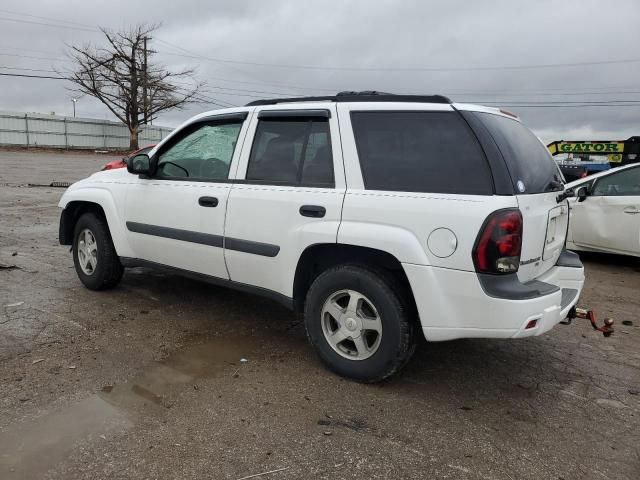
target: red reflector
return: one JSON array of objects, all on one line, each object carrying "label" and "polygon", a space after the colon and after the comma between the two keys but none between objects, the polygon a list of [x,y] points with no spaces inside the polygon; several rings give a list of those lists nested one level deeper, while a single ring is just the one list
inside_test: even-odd
[{"label": "red reflector", "polygon": [[529,329],[534,328],[537,324],[538,319],[533,319],[535,320],[530,320],[525,327],[525,329]]}]

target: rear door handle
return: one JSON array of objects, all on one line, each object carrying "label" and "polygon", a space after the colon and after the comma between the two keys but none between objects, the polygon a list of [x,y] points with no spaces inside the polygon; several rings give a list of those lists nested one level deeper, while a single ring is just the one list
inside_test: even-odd
[{"label": "rear door handle", "polygon": [[300,207],[299,211],[302,216],[316,218],[320,218],[324,217],[326,213],[326,209],[324,207],[315,205],[304,205]]},{"label": "rear door handle", "polygon": [[623,212],[629,214],[636,214],[640,213],[640,211],[638,208],[632,207],[628,207],[623,210]]},{"label": "rear door handle", "polygon": [[207,207],[216,207],[218,204],[218,199],[215,197],[213,197],[204,196],[199,198],[198,202],[200,206]]}]

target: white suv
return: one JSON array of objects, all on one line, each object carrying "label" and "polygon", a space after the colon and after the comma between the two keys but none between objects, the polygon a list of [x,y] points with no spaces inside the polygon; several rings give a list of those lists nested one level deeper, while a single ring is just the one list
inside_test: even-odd
[{"label": "white suv", "polygon": [[206,112],[187,121],[148,154],[132,158],[127,168],[100,172],[71,186],[61,198],[60,243],[72,246],[74,262],[80,280],[90,289],[112,288],[120,281],[124,267],[139,266],[161,268],[221,285],[234,287],[272,297],[304,315],[308,336],[323,361],[335,372],[364,382],[378,381],[394,373],[411,357],[419,328],[429,342],[471,337],[516,338],[539,335],[563,320],[577,301],[584,283],[584,270],[577,255],[564,249],[569,214],[561,175],[543,144],[511,114],[497,109],[453,103],[443,96],[414,96],[349,92],[334,96],[256,101],[244,107]]}]

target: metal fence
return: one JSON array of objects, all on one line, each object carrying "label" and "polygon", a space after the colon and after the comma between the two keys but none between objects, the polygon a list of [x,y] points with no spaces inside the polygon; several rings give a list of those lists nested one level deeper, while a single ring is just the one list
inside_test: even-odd
[{"label": "metal fence", "polygon": [[[9,146],[40,147],[54,148],[83,149],[127,150],[129,146],[129,132],[127,127],[121,123],[103,120],[28,113],[0,112],[0,146]],[[140,128],[139,139],[140,147],[148,144],[157,143],[171,132],[172,128],[157,126],[144,126]]]}]

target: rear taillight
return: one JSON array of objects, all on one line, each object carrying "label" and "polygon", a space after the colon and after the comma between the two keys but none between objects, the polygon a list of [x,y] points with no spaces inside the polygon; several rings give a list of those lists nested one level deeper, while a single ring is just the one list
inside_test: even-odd
[{"label": "rear taillight", "polygon": [[478,235],[472,254],[475,267],[478,273],[502,274],[517,272],[519,267],[522,242],[522,216],[519,209],[504,209],[492,213],[485,221]]},{"label": "rear taillight", "polygon": [[102,168],[101,171],[109,170],[112,169],[112,165],[109,163],[105,164]]}]

